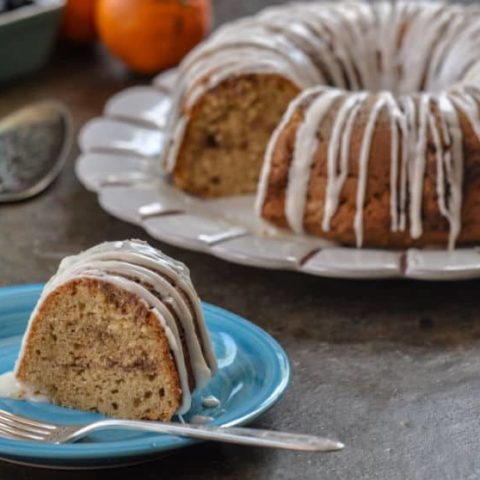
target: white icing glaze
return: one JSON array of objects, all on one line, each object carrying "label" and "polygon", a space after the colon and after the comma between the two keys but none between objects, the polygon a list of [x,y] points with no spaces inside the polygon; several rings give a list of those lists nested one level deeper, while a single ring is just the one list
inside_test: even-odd
[{"label": "white icing glaze", "polygon": [[[363,213],[367,194],[369,153],[379,113],[385,109],[390,127],[390,225],[393,232],[407,231],[414,240],[423,234],[422,207],[429,138],[434,145],[437,175],[436,184],[439,211],[450,224],[449,247],[453,247],[461,229],[463,166],[463,138],[458,115],[461,111],[480,140],[480,59],[480,7],[462,6],[440,2],[402,0],[372,2],[347,0],[339,2],[314,2],[270,7],[256,15],[225,25],[191,53],[181,64],[181,81],[178,88],[177,107],[171,115],[175,126],[168,166],[173,169],[188,121],[189,112],[205,92],[229,78],[250,73],[275,73],[288,79],[305,91],[293,101],[269,141],[259,182],[256,210],[260,215],[266,198],[277,140],[295,113],[300,111],[305,117],[299,126],[286,189],[285,214],[292,231],[302,232],[312,158],[318,147],[317,130],[334,105],[336,110],[327,147],[327,181],[321,229],[327,232],[338,209],[340,195],[348,175],[352,134],[365,101],[369,99],[369,110],[361,122],[365,127],[358,162],[359,171],[355,214],[353,224],[358,246],[363,242]],[[310,105],[305,109],[303,100],[311,95]]]},{"label": "white icing glaze", "polygon": [[199,415],[194,415],[190,418],[190,422],[189,423],[196,425],[203,425],[209,423],[214,420],[214,418],[209,416]]},{"label": "white icing glaze", "polygon": [[459,122],[458,115],[454,107],[447,94],[441,94],[438,99],[442,114],[444,120],[451,140],[451,154],[447,157],[445,165],[447,176],[447,182],[449,186],[449,205],[447,218],[450,224],[449,248],[453,248],[461,229],[462,188],[463,184],[463,137]]},{"label": "white icing glaze", "polygon": [[364,205],[367,183],[368,163],[375,125],[378,117],[381,110],[387,103],[385,95],[380,94],[377,101],[372,108],[365,129],[361,146],[359,160],[359,165],[358,182],[356,200],[357,209],[354,219],[354,229],[356,234],[357,246],[362,246],[364,234],[363,227],[363,219]]},{"label": "white icing glaze", "polygon": [[332,89],[325,89],[310,106],[306,111],[304,120],[299,127],[297,132],[293,158],[289,171],[289,181],[287,186],[285,211],[288,222],[293,231],[299,233],[303,232],[303,214],[305,210],[306,197],[310,175],[310,168],[313,162],[313,158],[318,146],[317,131],[325,116],[328,112],[334,101],[342,95],[341,91]]},{"label": "white icing glaze", "polygon": [[423,94],[420,100],[420,108],[418,113],[419,117],[419,125],[417,133],[417,139],[411,156],[412,172],[410,176],[410,234],[412,238],[419,238],[422,233],[421,209],[422,201],[426,156],[427,127],[429,111],[429,106],[430,98],[427,94]]},{"label": "white icing glaze", "polygon": [[390,122],[391,136],[391,154],[390,177],[390,204],[391,226],[391,230],[396,233],[399,229],[398,195],[399,161],[399,149],[400,145],[399,138],[399,128],[403,135],[405,135],[406,130],[402,114],[393,95],[389,94],[387,97],[387,101],[389,106]]},{"label": "white icing glaze", "polygon": [[[300,104],[309,96],[317,91],[316,89],[312,89],[299,96],[293,101],[290,104],[280,123],[274,131],[267,146],[264,163],[263,164],[259,182],[255,208],[259,215],[261,214],[261,208],[266,197],[268,182],[273,160],[273,152],[278,140],[280,134],[291,119]],[[322,86],[319,90],[320,91],[324,90]]]},{"label": "white icing glaze", "polygon": [[[32,315],[22,342],[21,352],[17,361],[17,368],[20,363],[27,343],[32,324],[43,301],[49,294],[62,285],[80,278],[90,278],[109,283],[136,295],[156,316],[166,334],[179,376],[182,392],[182,404],[178,413],[184,413],[190,409],[191,397],[186,366],[179,329],[181,325],[185,338],[196,386],[200,388],[206,384],[217,367],[208,332],[205,325],[200,303],[190,280],[188,269],[181,263],[175,261],[141,241],[132,240],[120,242],[109,242],[98,245],[78,255],[65,258],[61,263],[57,273],[46,285]],[[195,324],[199,331],[201,338],[197,337]],[[175,319],[170,310],[169,306],[175,313]]]},{"label": "white icing glaze", "polygon": [[[350,138],[356,116],[361,106],[367,95],[363,93],[352,95],[346,100],[338,112],[332,129],[330,142],[329,143],[327,160],[328,164],[328,182],[326,188],[326,194],[323,220],[322,225],[323,230],[328,231],[330,228],[330,222],[337,209],[339,200],[340,193],[348,174],[348,159]],[[340,149],[341,151],[340,171],[337,177],[337,157]],[[340,139],[342,135],[342,142]]]},{"label": "white icing glaze", "polygon": [[36,393],[30,388],[17,380],[13,371],[10,371],[0,375],[0,398],[9,398],[17,400],[25,400],[37,403],[43,403],[48,402],[48,398],[46,396]]},{"label": "white icing glaze", "polygon": [[202,406],[206,408],[214,408],[219,407],[221,403],[219,399],[212,395],[209,395],[209,396],[202,398]]}]

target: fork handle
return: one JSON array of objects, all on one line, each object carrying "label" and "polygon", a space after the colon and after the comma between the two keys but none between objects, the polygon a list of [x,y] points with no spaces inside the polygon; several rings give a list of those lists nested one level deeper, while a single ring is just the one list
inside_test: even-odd
[{"label": "fork handle", "polygon": [[96,430],[113,429],[128,429],[167,434],[197,439],[215,441],[245,445],[306,451],[329,452],[343,449],[344,445],[340,442],[317,436],[302,434],[248,428],[230,427],[221,427],[161,422],[122,420],[109,419],[93,423],[77,431],[70,441],[75,441]]}]

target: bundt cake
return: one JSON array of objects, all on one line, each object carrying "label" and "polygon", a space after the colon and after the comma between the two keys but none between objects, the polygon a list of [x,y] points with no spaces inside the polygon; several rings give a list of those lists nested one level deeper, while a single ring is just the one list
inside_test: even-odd
[{"label": "bundt cake", "polygon": [[169,420],[173,415],[186,413],[191,405],[191,392],[206,385],[216,369],[216,363],[199,300],[192,285],[187,268],[141,241],[132,240],[100,244],[76,256],[63,259],[57,272],[46,285],[29,322],[15,370],[15,376],[29,391],[45,395],[51,402],[64,406],[97,411],[113,416],[134,419]]},{"label": "bundt cake", "polygon": [[254,16],[225,25],[183,60],[170,121],[171,140],[166,152],[165,162],[178,187],[205,198],[257,192],[257,213],[275,225],[333,240],[347,245],[397,247],[416,245],[468,243],[480,241],[480,8],[439,2],[398,0],[373,2],[359,1],[318,2],[272,7]]}]

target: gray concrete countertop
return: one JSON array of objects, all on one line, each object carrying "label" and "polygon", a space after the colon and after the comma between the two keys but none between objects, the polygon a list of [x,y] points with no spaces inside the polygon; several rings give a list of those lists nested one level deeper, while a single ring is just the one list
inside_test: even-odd
[{"label": "gray concrete countertop", "polygon": [[[53,474],[60,479],[113,479],[124,473],[128,478],[219,479],[441,479],[472,479],[480,477],[478,420],[480,409],[480,282],[430,283],[396,281],[358,282],[316,278],[294,273],[269,271],[238,266],[205,255],[177,249],[152,240],[141,230],[104,214],[93,194],[87,192],[73,176],[75,150],[59,180],[44,195],[27,202],[0,206],[0,285],[45,281],[55,270],[61,257],[102,241],[132,237],[143,238],[188,264],[201,297],[252,320],[279,340],[290,356],[293,373],[291,385],[283,400],[254,424],[258,427],[331,434],[347,443],[345,451],[329,455],[294,453],[210,444],[196,446],[152,463],[117,470]],[[116,91],[148,80],[134,77],[98,50],[57,53],[47,69],[28,79],[0,89],[0,116],[31,101],[51,96],[67,103],[72,110],[77,128],[90,118],[100,114],[105,101]],[[216,0],[217,23],[258,10],[266,1]],[[0,462],[0,479],[51,478],[52,473]]]}]

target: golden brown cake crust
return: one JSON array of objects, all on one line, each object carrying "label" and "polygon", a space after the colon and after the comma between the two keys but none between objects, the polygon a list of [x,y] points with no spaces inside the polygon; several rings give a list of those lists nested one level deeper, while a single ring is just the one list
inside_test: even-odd
[{"label": "golden brown cake crust", "polygon": [[[418,239],[412,239],[408,230],[401,232],[391,232],[390,192],[391,130],[387,111],[384,109],[379,116],[373,137],[368,166],[367,189],[363,214],[364,236],[363,246],[398,248],[413,246],[448,245],[449,223],[440,213],[436,188],[437,169],[435,144],[429,131],[427,138],[426,166],[422,198],[423,235]],[[330,231],[324,231],[322,227],[327,179],[327,150],[333,121],[338,109],[334,107],[319,127],[317,133],[318,147],[313,157],[303,222],[306,233],[351,246],[357,244],[353,225],[356,208],[356,195],[358,184],[358,159],[367,117],[376,99],[372,94],[362,107],[352,135],[349,162],[349,173],[341,192],[338,209],[332,220]],[[285,213],[285,203],[289,169],[292,161],[297,130],[303,119],[305,104],[296,112],[280,134],[274,150],[266,194],[261,210],[262,217],[281,228],[289,228]],[[462,228],[457,243],[462,245],[480,241],[480,143],[464,113],[456,108],[463,134],[464,170]],[[434,107],[435,116],[438,123],[438,107]],[[452,147],[444,143],[445,150]],[[418,96],[413,99],[418,106]]]},{"label": "golden brown cake crust", "polygon": [[91,278],[80,278],[62,285],[51,292],[42,302],[31,323],[23,355],[16,371],[17,378],[60,405],[87,410],[95,410],[111,416],[136,419],[169,420],[179,408],[182,400],[179,377],[165,332],[153,310],[136,296],[108,282]]}]

